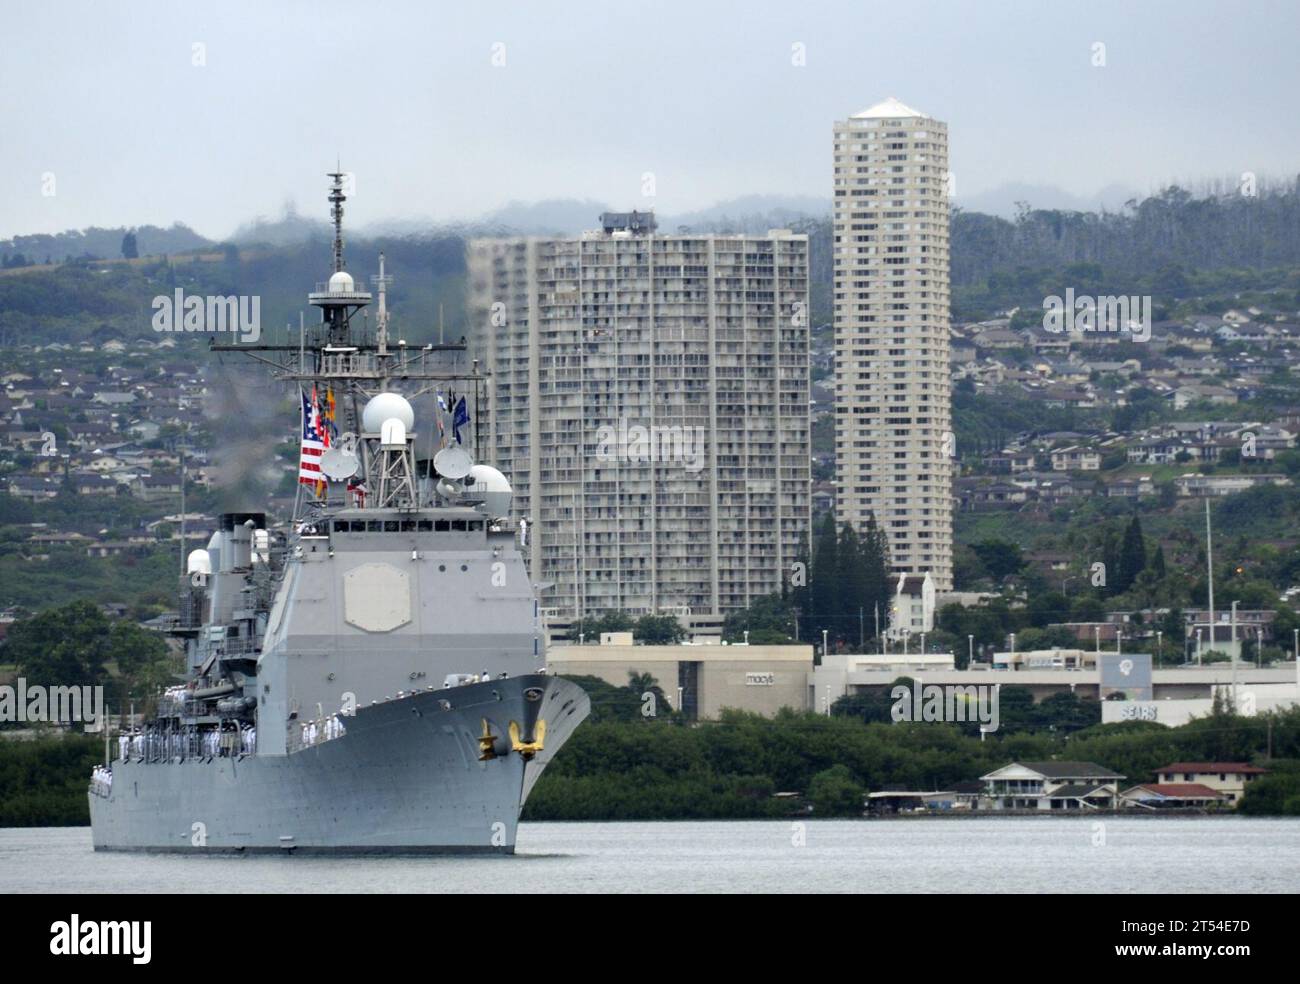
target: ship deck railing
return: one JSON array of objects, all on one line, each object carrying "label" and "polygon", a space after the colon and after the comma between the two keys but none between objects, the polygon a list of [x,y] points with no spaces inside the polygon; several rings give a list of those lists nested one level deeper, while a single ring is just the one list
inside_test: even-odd
[{"label": "ship deck railing", "polygon": [[293,753],[343,737],[346,733],[346,726],[340,714],[325,717],[305,720],[295,719],[288,723],[286,743],[287,752]]},{"label": "ship deck railing", "polygon": [[[181,732],[161,732],[129,737],[126,760],[149,764],[179,763],[191,760],[214,760],[222,758],[235,758],[256,753],[256,733],[249,738],[244,731],[223,730],[214,739],[213,732],[196,730]],[[119,762],[121,757],[119,746]]]}]

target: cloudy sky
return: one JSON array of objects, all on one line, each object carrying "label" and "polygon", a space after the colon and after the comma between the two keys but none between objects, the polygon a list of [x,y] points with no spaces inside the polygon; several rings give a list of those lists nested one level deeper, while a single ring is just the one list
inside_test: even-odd
[{"label": "cloudy sky", "polygon": [[1115,184],[1145,192],[1167,182],[1252,173],[1281,177],[1299,172],[1300,4],[1289,2],[1212,3],[1195,0],[1044,2],[836,2],[749,0],[734,3],[495,0],[491,3],[49,2],[8,6],[0,45],[0,237],[95,225],[185,222],[217,239],[254,216],[278,217],[287,201],[324,218],[323,176],[338,156],[357,181],[349,221],[471,218],[513,201],[587,197],[619,206],[643,206],[642,175],[654,174],[655,208],[682,213],[747,193],[830,196],[831,123],[890,95],[948,122],[957,201],[1015,182],[1053,186],[1083,197]]}]

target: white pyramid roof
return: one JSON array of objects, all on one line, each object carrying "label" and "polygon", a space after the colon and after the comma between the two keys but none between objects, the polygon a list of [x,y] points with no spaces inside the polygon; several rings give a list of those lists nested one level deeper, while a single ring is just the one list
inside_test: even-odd
[{"label": "white pyramid roof", "polygon": [[853,119],[883,118],[926,117],[926,114],[911,108],[891,96],[885,100],[867,109],[853,115]]}]

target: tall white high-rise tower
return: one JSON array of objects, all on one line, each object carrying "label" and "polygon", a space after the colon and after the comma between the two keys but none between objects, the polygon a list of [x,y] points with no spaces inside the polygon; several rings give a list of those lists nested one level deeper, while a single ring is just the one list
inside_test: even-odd
[{"label": "tall white high-rise tower", "polygon": [[949,187],[947,125],[890,98],[834,125],[834,240],[833,265],[836,409],[837,519],[861,527],[871,514],[888,535],[893,569],[905,573],[931,573],[939,591],[952,588],[952,469],[956,446],[952,435],[949,348]]}]

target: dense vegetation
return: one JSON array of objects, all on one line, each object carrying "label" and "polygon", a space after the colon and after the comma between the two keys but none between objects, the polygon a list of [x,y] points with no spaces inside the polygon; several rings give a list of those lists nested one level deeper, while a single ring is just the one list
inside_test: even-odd
[{"label": "dense vegetation", "polygon": [[[1114,213],[1023,209],[1013,221],[954,208],[950,231],[953,320],[984,318],[1020,305],[1041,312],[1042,298],[1072,285],[1080,293],[1152,294],[1171,299],[1157,317],[1173,316],[1181,301],[1216,293],[1279,289],[1295,302],[1300,284],[1300,191],[1290,184],[1243,195],[1239,189],[1198,197],[1176,185]],[[104,265],[94,261],[121,259],[128,229],[96,229],[0,242],[0,255],[12,266],[17,252],[28,262],[63,264],[56,269],[0,278],[0,341],[37,331],[50,340],[74,340],[105,329],[136,336],[148,333],[151,297],[180,287],[196,293],[260,295],[265,326],[296,324],[304,286],[319,279],[329,247],[320,224],[298,223],[292,243],[268,234],[266,245],[214,246],[181,225],[166,231],[147,226],[134,230],[141,259]],[[475,334],[464,322],[464,236],[457,231],[349,240],[350,267],[363,279],[372,273],[381,249],[396,280],[391,293],[397,329],[413,341],[432,341],[442,307],[449,338]],[[818,323],[829,321],[833,234],[829,217],[789,223],[810,236],[813,319]],[[217,250],[201,262],[186,254],[206,248]]]},{"label": "dense vegetation", "polygon": [[104,742],[91,737],[67,736],[45,738],[33,741],[0,741],[0,827],[76,826],[89,824],[87,788],[93,766],[104,761]]},{"label": "dense vegetation", "polygon": [[[1238,189],[1198,196],[1175,185],[1117,212],[1086,212],[1025,208],[1012,220],[955,208],[952,215],[950,246],[953,321],[977,320],[1021,305],[1041,314],[1042,299],[1072,285],[1078,293],[1164,295],[1174,299],[1169,307],[1156,312],[1158,319],[1176,314],[1178,300],[1209,294],[1279,287],[1294,301],[1300,288],[1300,189],[1291,184],[1244,194]],[[799,223],[798,230],[809,233],[812,245],[813,314],[829,311],[832,229],[828,218]]]},{"label": "dense vegetation", "polygon": [[[1043,760],[1055,757],[1098,762],[1127,776],[1126,785],[1152,781],[1154,769],[1176,760],[1250,761],[1265,750],[1270,717],[1238,718],[1220,714],[1175,729],[1140,723],[1101,725],[1055,732],[1007,729],[982,741],[949,724],[867,723],[850,714],[821,715],[784,713],[772,719],[730,711],[719,721],[688,727],[657,719],[590,722],[578,730],[541,779],[524,813],[528,820],[589,820],[781,817],[810,803],[816,815],[859,815],[864,791],[889,787],[923,790],[947,789],[955,782],[972,780],[1013,760]],[[1250,812],[1300,812],[1300,774],[1285,772],[1247,797]],[[1300,759],[1300,709],[1272,716],[1274,756]],[[779,792],[799,793],[795,801],[772,796]]]},{"label": "dense vegetation", "polygon": [[[190,294],[258,296],[263,342],[296,339],[299,313],[305,309],[306,295],[328,270],[329,242],[323,238],[285,246],[238,248],[230,245],[213,254],[148,257],[129,262],[98,263],[84,258],[51,268],[16,272],[0,277],[0,344],[11,345],[38,337],[47,342],[105,341],[111,338],[169,338],[196,349],[206,348],[210,335],[156,334],[151,324],[155,296],[170,296],[179,288]],[[396,278],[389,290],[389,303],[394,313],[392,331],[396,337],[419,343],[437,341],[440,309],[448,342],[470,333],[464,322],[464,241],[456,236],[387,238],[348,241],[349,269],[362,285],[377,269],[379,251],[386,253],[386,272]]]},{"label": "dense vegetation", "polygon": [[[13,666],[13,675],[23,677],[29,686],[103,686],[107,712],[116,713],[133,700],[143,711],[159,690],[173,682],[173,675],[182,669],[180,660],[172,656],[162,636],[144,628],[129,618],[111,619],[97,606],[87,601],[76,601],[17,619],[10,627],[0,651],[0,661]],[[11,726],[0,722],[0,728]]]}]

